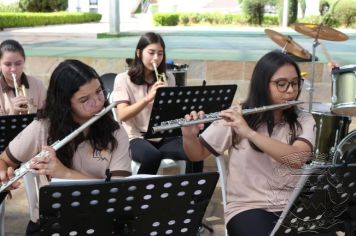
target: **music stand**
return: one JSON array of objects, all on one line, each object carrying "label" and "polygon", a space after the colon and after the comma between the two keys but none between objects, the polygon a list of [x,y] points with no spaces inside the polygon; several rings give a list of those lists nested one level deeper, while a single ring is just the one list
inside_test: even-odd
[{"label": "music stand", "polygon": [[40,235],[128,235],[132,236],[151,235],[196,235],[200,224],[215,188],[219,175],[216,171],[207,173],[198,173],[175,176],[162,176],[146,178],[128,178],[106,182],[102,181],[76,182],[65,182],[53,184],[40,188],[39,206],[40,222]]},{"label": "music stand", "polygon": [[[0,137],[0,153],[3,152],[8,145],[10,141],[12,141],[26,126],[32,122],[36,115],[36,113],[32,114],[16,115],[8,115],[0,116],[0,128],[1,132]],[[0,204],[2,203],[6,196],[7,196],[8,192],[4,191],[4,192],[0,193]]]},{"label": "music stand", "polygon": [[32,113],[34,114],[14,115],[10,115],[0,116],[0,128],[1,132],[0,137],[0,154],[7,147],[8,143],[14,139],[26,126],[32,122],[36,115],[36,113]]},{"label": "music stand", "polygon": [[209,85],[207,86],[197,86],[175,87],[163,87],[158,89],[156,94],[147,131],[144,136],[145,139],[167,137],[172,137],[181,136],[181,130],[179,129],[170,130],[153,133],[152,127],[158,126],[163,122],[178,119],[182,119],[187,114],[194,110],[198,111],[203,110],[206,114],[209,113],[221,111],[230,107],[237,89],[237,85]]},{"label": "music stand", "polygon": [[310,235],[314,235],[317,233],[324,233],[340,231],[344,231],[350,233],[353,227],[352,225],[356,218],[356,164],[325,165],[305,168],[300,180],[291,197],[288,204],[279,219],[271,234],[273,236],[299,235],[303,236]]}]

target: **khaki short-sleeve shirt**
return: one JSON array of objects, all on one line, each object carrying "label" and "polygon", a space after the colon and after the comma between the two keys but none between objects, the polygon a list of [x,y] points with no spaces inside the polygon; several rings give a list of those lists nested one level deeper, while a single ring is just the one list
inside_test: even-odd
[{"label": "khaki short-sleeve shirt", "polygon": [[[215,155],[221,154],[228,150],[227,188],[227,205],[225,213],[225,221],[226,223],[235,215],[243,211],[251,209],[259,208],[274,212],[283,210],[288,201],[289,197],[296,185],[300,175],[296,174],[299,170],[290,168],[278,162],[264,153],[255,151],[250,145],[247,139],[242,139],[235,149],[232,143],[232,129],[224,124],[224,120],[219,120],[210,125],[200,136],[201,143]],[[296,140],[302,140],[313,147],[315,143],[315,121],[310,113],[300,112],[298,120],[302,127],[302,130],[298,129]],[[271,138],[278,140],[285,143],[289,143],[291,136],[289,125],[285,123],[275,125]],[[263,126],[258,129],[259,133],[268,136],[267,126]]]},{"label": "khaki short-sleeve shirt", "polygon": [[[141,85],[137,85],[131,82],[130,78],[126,72],[118,74],[115,80],[113,94],[113,102],[126,103],[130,105],[135,103],[143,99],[148,93],[149,87],[147,84]],[[147,131],[148,126],[153,104],[154,103],[149,103],[136,116],[122,123],[127,132],[130,139],[138,138],[142,138],[144,133]],[[175,79],[172,73],[167,73],[167,77],[166,86],[171,87],[175,87]]]},{"label": "khaki short-sleeve shirt", "polygon": [[[108,167],[111,172],[120,171],[131,172],[131,159],[129,155],[129,143],[126,131],[121,127],[113,133],[118,142],[118,146],[112,153],[108,150],[94,150],[88,141],[84,141],[80,143],[73,157],[73,164],[72,169],[79,171],[84,174],[91,175],[99,179],[103,179],[106,177],[105,172]],[[29,160],[41,151],[43,145],[47,145],[47,141],[49,124],[46,120],[34,120],[31,124],[24,129],[14,140],[10,142],[6,151],[9,157],[14,161],[19,163],[26,162]],[[35,223],[38,219],[38,203],[34,203],[35,208],[31,209],[35,216],[34,219],[30,219]],[[43,182],[39,184],[42,186],[47,183]]]},{"label": "khaki short-sleeve shirt", "polygon": [[[29,85],[29,89],[26,89],[27,97],[29,101],[29,113],[36,113],[38,109],[42,108],[45,102],[46,96],[46,89],[42,81],[31,76],[27,76],[27,80]],[[0,99],[0,115],[12,115],[16,112],[14,112],[14,107],[11,99],[15,97],[13,90],[9,90],[5,91],[0,82],[0,92],[1,90]]]}]

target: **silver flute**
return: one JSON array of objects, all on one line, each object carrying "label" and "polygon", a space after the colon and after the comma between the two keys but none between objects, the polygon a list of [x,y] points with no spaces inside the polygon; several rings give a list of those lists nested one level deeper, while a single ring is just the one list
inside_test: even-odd
[{"label": "silver flute", "polygon": [[[117,105],[117,104],[118,103],[114,102],[109,105],[101,110],[100,112],[96,114],[91,118],[71,133],[61,140],[56,141],[56,142],[51,145],[55,151],[56,151],[66,144],[78,135],[85,129],[104,115]],[[31,160],[23,164],[17,169],[14,172],[14,176],[6,183],[0,187],[0,193],[2,192],[30,171],[30,164]],[[42,150],[41,152],[34,156],[36,157],[40,156],[41,157],[47,156],[48,155],[48,151],[44,151]]]},{"label": "silver flute", "polygon": [[[193,120],[188,121],[183,118],[167,121],[163,122],[158,126],[152,127],[153,133],[174,129],[182,127],[189,126],[211,122],[222,119],[224,119],[218,115],[221,112],[215,112],[211,113],[205,114],[204,118],[201,119]],[[302,101],[291,101],[280,104],[277,104],[273,105],[258,107],[259,108],[243,109],[242,111],[242,115],[246,115],[258,113],[283,108],[287,108],[303,103]]]}]

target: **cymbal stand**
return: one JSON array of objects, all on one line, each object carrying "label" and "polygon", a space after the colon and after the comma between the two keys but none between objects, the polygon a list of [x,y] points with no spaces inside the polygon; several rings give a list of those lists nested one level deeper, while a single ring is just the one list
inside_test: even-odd
[{"label": "cymbal stand", "polygon": [[286,42],[282,49],[282,53],[287,54],[287,50],[286,49],[288,44],[291,43],[292,39],[293,40],[291,36],[286,36],[288,37],[288,41],[287,39]]},{"label": "cymbal stand", "polygon": [[312,74],[310,86],[309,91],[309,112],[313,111],[312,110],[313,95],[314,91],[314,87],[315,71],[315,63],[316,59],[315,58],[316,52],[316,48],[320,43],[318,42],[318,38],[321,27],[319,27],[317,34],[313,43],[312,60],[312,65],[311,63],[312,69],[311,67]]},{"label": "cymbal stand", "polygon": [[312,74],[310,86],[309,91],[309,111],[310,113],[312,109],[313,95],[314,91],[314,87],[315,69],[315,59],[316,47],[320,44],[316,38],[315,41],[313,43],[312,59],[311,70]]}]

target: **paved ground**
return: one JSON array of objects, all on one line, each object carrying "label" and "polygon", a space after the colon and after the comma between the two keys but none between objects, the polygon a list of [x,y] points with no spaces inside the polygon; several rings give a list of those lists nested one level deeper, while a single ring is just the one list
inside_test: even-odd
[{"label": "paved ground", "polygon": [[[6,29],[0,33],[0,41],[9,38],[14,38],[23,43],[28,56],[94,57],[111,58],[121,58],[132,57],[132,53],[137,43],[139,36],[144,32],[151,30],[159,32],[163,35],[167,48],[167,57],[182,60],[211,60],[256,61],[265,53],[269,51],[280,47],[264,34],[264,28],[236,28],[206,27],[155,27],[145,24],[140,27],[130,27],[135,25],[132,21],[122,25],[122,32],[120,37],[115,38],[97,39],[97,33],[109,32],[109,25],[105,23],[100,23],[73,25],[49,26],[43,27]],[[343,65],[356,64],[356,31],[350,30],[340,30],[350,37],[349,41],[339,42],[322,40],[318,41],[323,44],[333,59]],[[294,40],[311,53],[313,49],[313,39],[307,36],[302,35],[290,28],[279,28],[274,30],[288,36],[292,36]],[[320,46],[316,47],[316,55],[321,63],[327,60]]]},{"label": "paved ground", "polygon": [[[266,36],[262,28],[228,28],[206,27],[193,28],[177,27],[170,28],[166,27],[156,28],[146,24],[138,24],[133,20],[122,25],[123,33],[131,32],[118,38],[96,39],[97,33],[108,32],[109,28],[108,24],[103,23],[25,28],[6,29],[0,32],[0,41],[9,38],[14,38],[23,43],[28,56],[49,56],[54,57],[58,56],[71,57],[79,56],[121,58],[131,57],[139,35],[146,31],[152,30],[160,32],[164,37],[167,47],[167,54],[169,58],[182,59],[211,60],[249,60],[254,61],[269,50],[279,47]],[[13,236],[22,235],[28,219],[27,202],[23,191],[14,192],[14,199],[7,203],[6,224],[7,235]],[[348,41],[340,42],[323,41],[331,56],[341,64],[356,64],[356,32],[342,30],[351,37]],[[206,215],[210,221],[209,224],[214,225],[215,234],[208,234],[207,230],[203,235],[223,235],[222,208],[219,188],[217,188]],[[284,29],[280,28],[275,30],[286,35],[290,35],[307,50],[312,51],[313,39],[295,32],[291,29]],[[317,55],[321,61],[326,60],[321,49],[317,47]]]}]

